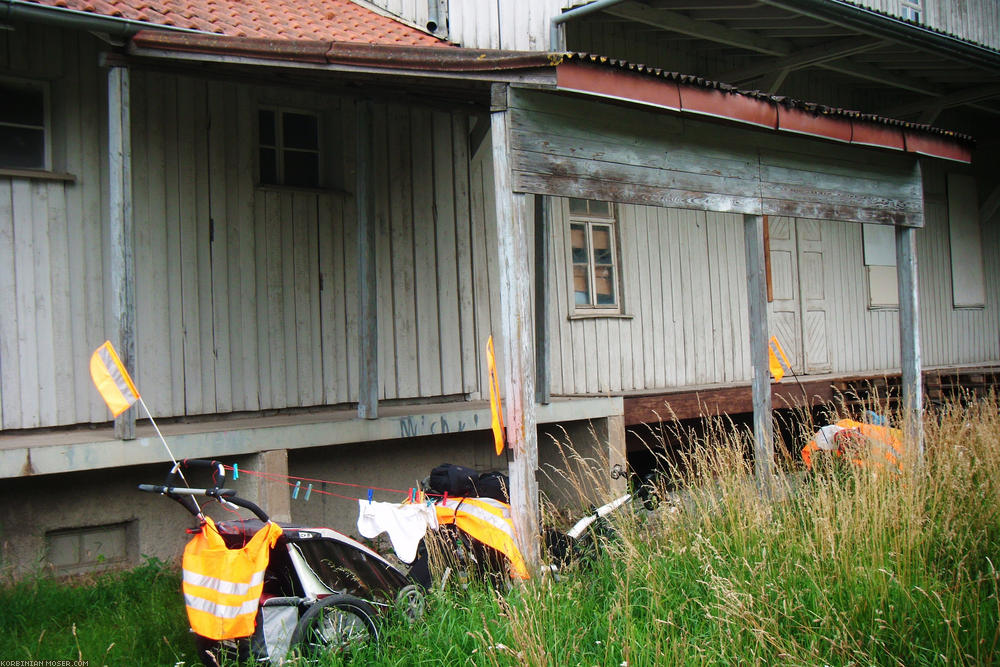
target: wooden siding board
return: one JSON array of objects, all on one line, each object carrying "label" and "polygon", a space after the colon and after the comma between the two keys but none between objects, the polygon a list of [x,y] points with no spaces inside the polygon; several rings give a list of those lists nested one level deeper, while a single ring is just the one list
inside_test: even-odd
[{"label": "wooden siding board", "polygon": [[470,160],[468,141],[470,126],[468,115],[454,114],[451,120],[454,178],[454,198],[453,211],[456,227],[455,231],[458,297],[459,331],[461,335],[461,391],[467,394],[477,390],[476,349],[483,344],[475,335],[475,316],[474,283],[472,261],[472,238],[470,202],[471,195]]},{"label": "wooden siding board", "polygon": [[208,244],[209,285],[212,313],[211,319],[213,350],[212,362],[215,368],[215,411],[230,412],[234,409],[233,387],[242,384],[242,368],[232,363],[233,357],[237,359],[242,340],[239,327],[231,314],[230,298],[236,294],[229,283],[231,249],[239,247],[238,231],[231,226],[230,219],[234,214],[229,211],[227,193],[227,174],[234,169],[226,154],[226,128],[232,126],[233,122],[226,112],[226,100],[232,96],[232,84],[221,83],[214,86],[212,95],[207,96],[205,103],[208,122],[206,171],[209,209],[207,213],[211,231]]},{"label": "wooden siding board", "polygon": [[413,168],[410,143],[411,125],[408,110],[391,105],[388,116],[388,149],[394,160],[390,167],[391,253],[391,274],[389,278],[392,290],[393,318],[395,329],[395,383],[398,388],[398,399],[419,396],[419,383],[417,359],[417,321],[415,288],[414,233],[414,221],[411,177]]},{"label": "wooden siding board", "polygon": [[17,352],[20,358],[19,369],[20,426],[25,429],[42,425],[39,402],[39,371],[37,347],[34,342],[38,326],[37,321],[36,292],[41,288],[36,283],[34,267],[35,263],[36,244],[31,180],[16,178],[12,183],[14,260],[16,286],[14,311],[17,324]]},{"label": "wooden siding board", "polygon": [[170,378],[172,415],[187,415],[187,385],[186,342],[184,300],[184,271],[175,270],[185,265],[181,202],[178,195],[181,179],[181,167],[177,150],[179,138],[176,109],[177,81],[175,77],[151,74],[149,89],[157,95],[150,100],[150,111],[159,114],[157,124],[163,128],[163,147],[162,160],[164,179],[164,209],[157,212],[163,215],[162,223],[166,228],[166,256],[168,311],[168,327],[166,331],[169,348],[168,358]]},{"label": "wooden siding board", "polygon": [[273,405],[271,388],[273,384],[271,377],[270,344],[271,305],[270,272],[268,245],[269,241],[268,228],[268,209],[270,193],[257,192],[254,198],[254,234],[255,238],[254,253],[254,269],[256,292],[256,299],[253,305],[256,313],[256,330],[259,389],[259,399],[261,407]]},{"label": "wooden siding board", "polygon": [[438,318],[437,322],[441,383],[439,392],[443,394],[463,393],[462,370],[464,353],[460,318],[459,275],[456,236],[458,222],[455,213],[455,185],[456,171],[454,163],[455,150],[452,144],[452,116],[436,111],[431,118],[431,151],[435,181],[432,209],[436,223],[436,283],[438,294]]},{"label": "wooden siding board", "polygon": [[284,393],[282,402],[290,407],[303,405],[300,399],[299,368],[296,355],[297,344],[296,299],[297,295],[296,284],[295,250],[300,241],[296,237],[298,221],[295,208],[296,198],[294,193],[282,191],[279,195],[277,230],[278,236],[275,240],[277,271],[277,295],[280,302],[277,323],[277,330],[272,343],[273,347],[280,347],[282,363],[276,370],[272,365],[272,372],[284,381],[275,387]]},{"label": "wooden siding board", "polygon": [[379,357],[380,397],[390,399],[399,396],[396,368],[396,337],[392,282],[393,268],[393,245],[391,217],[394,213],[389,203],[390,183],[400,176],[398,169],[399,156],[392,153],[388,140],[389,122],[387,110],[384,105],[374,105],[373,140],[374,154],[384,156],[382,163],[388,166],[384,173],[376,172],[376,190],[375,199],[377,226],[376,270],[378,275],[378,285]]},{"label": "wooden siding board", "polygon": [[207,127],[208,115],[207,103],[209,99],[207,81],[185,81],[185,85],[184,99],[189,100],[193,134],[191,140],[194,163],[194,185],[193,228],[197,262],[197,283],[196,287],[198,332],[200,336],[198,361],[202,377],[202,400],[197,411],[204,414],[217,412],[216,358],[217,354],[214,328],[212,250],[209,234],[210,216],[209,204],[210,200],[209,152]]},{"label": "wooden siding board", "polygon": [[[447,227],[450,221],[439,219],[440,206],[437,189],[444,187],[445,180],[437,173],[434,152],[434,129],[432,113],[426,109],[413,109],[411,113],[411,131],[410,136],[411,156],[414,293],[415,308],[418,381],[417,392],[419,396],[442,395],[442,365],[448,362],[442,343],[440,319],[446,295],[438,293],[445,287],[438,280],[438,264],[449,264],[454,253],[439,254],[438,249],[438,235],[442,227]],[[458,349],[454,340],[447,350]],[[441,192],[442,198],[448,196],[448,192]]]},{"label": "wooden siding board", "polygon": [[232,354],[240,368],[238,383],[234,375],[233,392],[234,409],[255,410],[260,409],[260,370],[258,341],[257,304],[260,292],[255,267],[256,246],[259,241],[256,232],[254,202],[256,197],[253,186],[255,163],[255,143],[244,139],[254,136],[253,113],[254,108],[248,87],[243,86],[236,89],[227,100],[226,146],[228,163],[237,167],[227,171],[227,209],[231,214],[230,227],[232,231],[231,238],[238,238],[238,245],[229,249],[230,257],[229,271],[231,332],[239,331],[233,342]]},{"label": "wooden siding board", "polygon": [[551,224],[549,231],[551,263],[547,270],[553,289],[550,311],[550,331],[552,335],[551,344],[559,349],[550,348],[550,361],[552,365],[552,379],[551,394],[568,393],[573,384],[569,374],[572,367],[572,348],[569,342],[569,324],[567,316],[571,308],[570,301],[571,289],[568,282],[565,239],[567,222],[564,212],[564,202],[562,198],[553,197],[550,202]]},{"label": "wooden siding board", "polygon": [[178,78],[176,102],[178,187],[174,191],[177,202],[177,216],[172,218],[178,221],[180,228],[180,263],[176,266],[182,266],[181,283],[181,300],[184,349],[183,358],[184,374],[185,414],[200,414],[204,405],[204,387],[202,344],[199,300],[200,279],[199,244],[196,200],[197,188],[195,171],[187,166],[195,164],[196,156],[194,127],[197,121],[191,106],[192,94],[190,80]]},{"label": "wooden siding board", "polygon": [[0,429],[18,428],[21,423],[19,351],[18,347],[17,288],[15,257],[13,190],[14,178],[0,178],[0,312],[11,314],[0,319]]}]

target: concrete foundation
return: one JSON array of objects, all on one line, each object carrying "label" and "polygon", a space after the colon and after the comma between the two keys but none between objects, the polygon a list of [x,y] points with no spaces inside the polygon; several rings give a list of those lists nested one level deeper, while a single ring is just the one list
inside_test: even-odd
[{"label": "concrete foundation", "polygon": [[[61,576],[102,569],[134,567],[150,557],[177,563],[196,520],[171,499],[138,491],[138,483],[162,484],[172,464],[166,462],[57,474],[0,479],[0,580],[39,574]],[[241,473],[237,480],[228,475],[225,486],[259,505],[276,520],[334,528],[350,535],[357,535],[358,500],[366,498],[370,487],[377,501],[399,501],[440,463],[456,463],[484,471],[508,469],[509,450],[497,457],[489,430],[475,430],[348,444],[274,450],[218,457],[227,465],[237,464]],[[540,485],[545,495],[571,512],[624,491],[625,479],[613,480],[608,473],[616,463],[625,466],[625,434],[621,415],[543,425],[539,431]],[[206,513],[217,520],[233,519],[239,515],[214,502],[204,504]],[[198,469],[187,474],[191,487],[211,486],[211,473]],[[316,480],[307,500],[308,481],[303,481],[296,499],[292,498],[294,484],[285,475]],[[565,478],[589,480],[577,491]],[[388,554],[388,543],[378,546]]]}]

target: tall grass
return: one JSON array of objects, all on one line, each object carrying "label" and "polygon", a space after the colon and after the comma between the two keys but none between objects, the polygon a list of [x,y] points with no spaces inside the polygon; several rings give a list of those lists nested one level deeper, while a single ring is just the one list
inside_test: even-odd
[{"label": "tall grass", "polygon": [[179,662],[193,663],[194,646],[188,631],[183,602],[180,597],[180,574],[178,570],[152,558],[143,566],[128,572],[113,572],[67,581],[38,577],[0,588],[0,658],[8,660],[87,660],[92,665],[173,665]]},{"label": "tall grass", "polygon": [[1000,634],[1000,599],[996,561],[1000,554],[1000,404],[994,397],[964,405],[954,404],[928,412],[925,425],[927,456],[922,466],[909,456],[904,474],[825,464],[806,477],[791,460],[770,500],[765,500],[753,481],[749,436],[720,421],[705,434],[685,433],[691,446],[670,465],[671,487],[682,489],[680,506],[648,516],[625,516],[617,527],[620,538],[605,546],[605,556],[588,566],[564,572],[559,581],[544,578],[501,597],[482,593],[477,603],[437,600],[424,624],[390,633],[378,652],[364,659],[387,665],[403,665],[416,655],[433,665],[435,651],[479,665],[612,665],[723,664],[864,665],[991,664],[997,660]]},{"label": "tall grass", "polygon": [[[690,446],[668,466],[669,487],[677,493],[655,513],[622,513],[615,526],[618,537],[604,544],[600,557],[499,594],[488,588],[432,590],[423,622],[386,627],[381,643],[352,655],[352,664],[409,665],[657,665],[694,664],[879,665],[993,664],[1000,648],[1000,586],[996,564],[1000,554],[1000,403],[992,398],[928,411],[925,424],[927,454],[923,466],[908,458],[904,474],[830,465],[805,476],[794,459],[783,464],[774,493],[764,497],[753,481],[749,436],[721,421],[706,433],[684,433]],[[29,606],[25,591],[0,598],[5,619],[14,603],[14,630],[0,640],[0,656],[75,657],[125,665],[129,654],[134,664],[170,664],[191,655],[170,624],[142,620],[157,604],[128,598],[125,592],[95,594],[125,600],[129,608],[91,639],[83,639],[90,609],[70,611],[61,594],[34,595]],[[594,487],[591,480],[576,478],[582,492]],[[169,575],[147,571],[159,586]],[[162,593],[177,596],[176,579]],[[176,600],[177,623],[183,626],[183,610]],[[171,649],[153,649],[170,636]],[[77,636],[68,635],[69,624],[77,623]],[[103,597],[92,607],[109,608]],[[331,657],[328,664],[342,664],[343,658]]]}]

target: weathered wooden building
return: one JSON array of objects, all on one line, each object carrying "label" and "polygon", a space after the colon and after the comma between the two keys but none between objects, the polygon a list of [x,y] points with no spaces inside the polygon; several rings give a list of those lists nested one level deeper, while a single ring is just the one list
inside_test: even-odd
[{"label": "weathered wooden building", "polygon": [[[308,502],[289,499],[289,486],[246,474],[238,484],[277,515],[350,529],[363,487],[408,488],[443,460],[489,469],[509,465],[491,452],[484,344],[490,332],[499,340],[513,454],[511,473],[520,505],[533,506],[535,470],[558,457],[549,434],[564,433],[608,466],[625,463],[625,424],[654,420],[654,410],[698,393],[730,412],[747,412],[763,393],[758,324],[769,323],[812,388],[851,375],[917,374],[923,366],[986,368],[1000,359],[996,165],[988,156],[994,135],[973,146],[974,119],[997,111],[986,96],[947,107],[959,132],[848,111],[842,97],[816,97],[826,108],[737,89],[697,76],[752,66],[743,52],[698,61],[711,48],[670,46],[661,57],[684,51],[691,68],[634,66],[627,50],[672,40],[621,20],[605,25],[593,14],[552,30],[560,2],[513,32],[534,38],[528,44],[489,41],[509,29],[466,3],[414,3],[401,18],[471,47],[535,49],[538,53],[463,50],[347,0],[320,17],[303,7],[264,21],[148,15],[123,0],[117,17],[16,0],[0,4],[3,94],[19,101],[0,121],[11,140],[0,155],[0,519],[6,536],[3,564],[23,571],[45,560],[63,571],[178,552],[182,517],[132,489],[165,473],[166,454],[147,423],[121,419],[115,433],[86,371],[90,352],[108,337],[120,347],[177,457],[215,457],[252,471],[362,485],[362,490],[325,485]],[[992,48],[935,32],[924,40],[967,50],[950,75],[998,76],[1000,57]],[[788,39],[776,54],[792,85],[802,40]],[[803,76],[802,89],[855,94],[837,74],[827,83]],[[573,54],[547,55],[551,35],[563,30]],[[710,17],[689,18],[688,32],[720,33]],[[902,38],[920,37],[918,25],[894,25]],[[643,3],[623,3],[618,10],[645,11]],[[510,2],[516,12],[545,3]]]}]

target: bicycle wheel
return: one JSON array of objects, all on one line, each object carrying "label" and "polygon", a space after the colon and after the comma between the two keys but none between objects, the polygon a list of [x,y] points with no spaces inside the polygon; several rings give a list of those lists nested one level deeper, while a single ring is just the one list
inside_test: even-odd
[{"label": "bicycle wheel", "polygon": [[378,631],[375,621],[376,612],[369,603],[350,595],[331,595],[311,605],[301,617],[292,635],[291,646],[308,658],[314,658],[324,654],[335,653],[347,653],[364,645],[378,640]]}]

